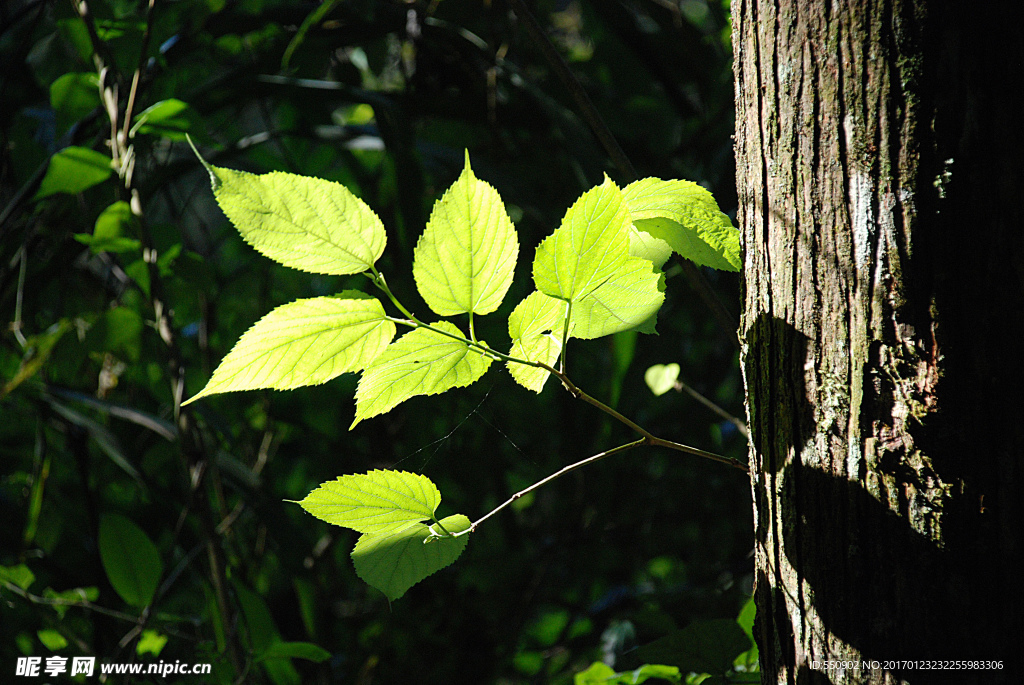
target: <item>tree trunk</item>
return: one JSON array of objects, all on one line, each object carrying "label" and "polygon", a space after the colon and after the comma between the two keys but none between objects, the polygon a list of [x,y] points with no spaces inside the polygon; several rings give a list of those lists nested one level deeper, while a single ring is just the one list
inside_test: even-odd
[{"label": "tree trunk", "polygon": [[1022,493],[1024,489],[1024,376],[1021,363],[1024,299],[1022,136],[1018,101],[1024,89],[1024,42],[1010,2],[963,3],[919,0],[834,0],[830,2],[733,0],[737,175],[745,265],[742,362],[747,390],[756,539],[757,634],[764,683],[1017,683],[1021,637]]}]

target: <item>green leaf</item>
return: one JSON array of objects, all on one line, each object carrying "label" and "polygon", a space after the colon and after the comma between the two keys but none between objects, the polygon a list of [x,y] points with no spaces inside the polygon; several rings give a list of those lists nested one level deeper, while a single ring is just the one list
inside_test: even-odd
[{"label": "green leaf", "polygon": [[34,376],[47,362],[56,345],[67,332],[73,328],[72,322],[67,319],[62,319],[52,325],[44,332],[27,338],[24,353],[18,370],[0,389],[0,399],[10,393],[26,380]]},{"label": "green leaf", "polygon": [[750,644],[750,648],[745,652],[737,656],[735,663],[739,663],[753,665],[758,663],[759,653],[759,649],[753,635],[753,628],[756,612],[756,604],[754,598],[750,597],[745,604],[736,620],[737,623],[748,637]]},{"label": "green leaf", "polygon": [[143,630],[136,647],[136,654],[140,656],[147,654],[158,656],[168,641],[168,636],[162,634],[155,630],[149,629]]},{"label": "green leaf", "polygon": [[612,668],[601,662],[594,662],[588,669],[574,675],[574,685],[636,685],[644,682],[651,678],[657,678],[671,682],[678,683],[682,681],[682,675],[677,667],[664,665],[646,664],[632,671],[622,672],[615,672]]},{"label": "green leaf", "polygon": [[322,484],[298,503],[309,513],[331,524],[349,528],[361,533],[377,533],[393,527],[397,524],[405,525],[431,519],[442,498],[437,488],[426,476],[400,471],[373,470],[365,474],[346,475]]},{"label": "green leaf", "polygon": [[323,383],[343,373],[358,371],[372,362],[388,346],[396,332],[395,325],[389,321],[379,301],[358,291],[346,291],[337,296],[302,299],[276,308],[257,322],[240,339],[214,372],[206,387],[188,401],[215,393],[262,388],[287,389]]},{"label": "green leaf", "polygon": [[680,366],[676,363],[665,365],[654,365],[648,368],[644,377],[645,382],[655,396],[660,396],[673,389],[680,373]]},{"label": "green leaf", "polygon": [[628,238],[629,216],[622,194],[612,181],[606,177],[605,182],[583,194],[566,213],[560,226],[538,246],[533,265],[533,277],[538,290],[550,296],[565,300],[576,301],[589,294],[605,281],[617,273],[628,254],[629,242]]},{"label": "green leaf", "polygon": [[113,588],[127,604],[140,608],[149,604],[154,597],[163,569],[159,553],[155,545],[137,525],[125,517],[114,514],[104,514],[100,519],[98,542],[101,562]]},{"label": "green leaf", "polygon": [[584,671],[575,674],[574,679],[574,685],[605,685],[610,682],[613,682],[617,675],[613,668],[602,662],[594,662]]},{"label": "green leaf", "polygon": [[360,273],[370,269],[383,252],[386,240],[383,224],[370,208],[341,184],[282,172],[259,175],[211,166],[203,162],[211,177],[215,199],[246,241],[262,254],[286,266],[313,273],[340,275]]},{"label": "green leaf", "polygon": [[65,648],[68,644],[67,640],[59,631],[51,629],[37,630],[37,636],[42,644],[48,649],[52,651],[56,651]]},{"label": "green leaf", "polygon": [[[519,339],[514,339],[509,356],[544,363],[551,367],[556,363],[561,352],[561,339],[559,335],[548,333],[529,338]],[[537,393],[541,392],[550,374],[547,370],[514,362],[508,362],[507,367],[514,380],[527,389]]]},{"label": "green leaf", "polygon": [[59,193],[77,194],[104,181],[112,175],[111,157],[89,149],[76,146],[69,146],[51,156],[47,170],[33,199],[38,200]]},{"label": "green leaf", "polygon": [[35,577],[31,570],[24,564],[20,564],[15,566],[0,566],[0,581],[8,582],[18,587],[23,590],[27,590],[30,585],[34,582]]},{"label": "green leaf", "polygon": [[262,652],[266,650],[275,642],[280,640],[280,636],[274,622],[268,606],[261,596],[245,586],[239,581],[233,581],[233,586],[244,616],[250,644],[253,650],[257,652]]},{"label": "green leaf", "polygon": [[495,311],[501,303],[511,283],[518,252],[518,240],[514,227],[496,190],[473,175],[467,152],[464,170],[458,179],[435,204],[428,223],[415,248],[413,272],[418,290],[432,311],[441,316],[451,316],[464,313],[486,314]]},{"label": "green leaf", "polygon": [[652,239],[664,241],[678,254],[700,265],[730,271],[739,271],[741,267],[739,251],[739,231],[733,227],[730,219],[719,208],[711,193],[696,183],[682,180],[664,181],[653,177],[630,183],[622,192],[635,228],[649,237],[641,239],[649,243]]},{"label": "green leaf", "polygon": [[[543,363],[552,366],[557,360],[561,352],[561,339],[566,308],[565,302],[536,291],[519,303],[509,317],[508,328],[512,343],[510,356]],[[535,392],[540,392],[550,374],[546,370],[513,362],[507,362],[508,371],[519,384]]]},{"label": "green leaf", "polygon": [[123,201],[118,201],[105,208],[96,220],[93,234],[75,234],[74,238],[78,241],[89,246],[92,253],[97,254],[104,251],[118,253],[128,252],[140,249],[140,240],[125,236],[138,235],[139,225],[138,218],[134,216],[128,203]]},{"label": "green leaf", "polygon": [[272,643],[269,648],[256,658],[262,660],[276,658],[297,658],[320,663],[332,657],[330,652],[315,644],[306,642],[281,642]]},{"label": "green leaf", "polygon": [[640,258],[628,257],[617,272],[605,281],[597,288],[574,304],[571,312],[570,333],[573,338],[592,339],[627,330],[635,329],[644,333],[655,333],[656,313],[664,302],[663,281],[661,273],[655,270],[651,262]]},{"label": "green leaf", "polygon": [[[362,374],[356,392],[356,414],[350,429],[364,419],[384,413],[411,397],[438,394],[454,387],[465,387],[479,379],[488,369],[492,360],[465,343],[428,328],[417,328],[392,343]],[[451,323],[441,321],[432,326],[462,337],[458,329]]]},{"label": "green leaf", "polygon": [[656,269],[661,270],[670,257],[673,251],[671,246],[664,240],[657,238],[646,232],[638,230],[634,224],[629,230],[629,255],[652,262]]},{"label": "green leaf", "polygon": [[99,81],[96,73],[68,73],[61,76],[50,85],[50,102],[57,115],[57,130],[61,132],[66,130],[72,124],[86,116],[101,105],[99,94]]},{"label": "green leaf", "polygon": [[[426,524],[416,523],[400,528],[393,528],[379,534],[362,534],[352,552],[352,558],[357,575],[370,585],[380,590],[392,601],[398,599],[414,584],[454,562],[461,554],[468,542],[468,535],[456,537],[432,537]],[[453,534],[466,530],[470,525],[469,519],[461,514],[445,517],[440,523],[444,529]],[[432,538],[429,544],[424,544],[428,537]],[[435,530],[440,531],[435,524]]]},{"label": "green leaf", "polygon": [[630,655],[638,660],[675,666],[683,673],[693,672],[720,675],[731,669],[735,657],[750,647],[749,639],[737,622],[731,619],[718,619],[706,621],[697,621],[680,630],[675,631],[662,638],[640,648]]},{"label": "green leaf", "polygon": [[74,605],[79,605],[86,602],[96,602],[99,597],[99,591],[97,587],[93,586],[87,587],[80,587],[58,592],[49,587],[45,588],[42,593],[45,598],[58,601],[51,603],[51,607],[62,621],[66,613],[69,608]]},{"label": "green leaf", "polygon": [[180,100],[172,98],[158,102],[137,115],[130,131],[132,137],[137,133],[154,135],[173,140],[184,140],[187,133],[196,130],[201,124],[201,120],[198,114],[186,103]]}]

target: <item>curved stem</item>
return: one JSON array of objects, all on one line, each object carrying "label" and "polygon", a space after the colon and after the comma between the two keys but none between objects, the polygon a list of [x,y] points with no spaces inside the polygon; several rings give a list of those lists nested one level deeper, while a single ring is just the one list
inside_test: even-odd
[{"label": "curved stem", "polygon": [[749,433],[745,422],[734,416],[681,380],[677,380],[675,384],[675,390],[684,391],[703,405],[721,417],[733,424],[744,437],[749,439]]},{"label": "curved stem", "polygon": [[[414,328],[425,328],[463,343],[494,359],[540,368],[557,377],[565,388],[575,397],[591,405],[619,421],[643,437],[638,442],[628,444],[634,446],[644,443],[660,446],[723,463],[746,472],[749,467],[735,459],[657,437],[619,412],[586,393],[573,383],[564,372],[564,344],[568,334],[568,326],[563,332],[563,368],[559,371],[545,363],[516,358],[499,352],[476,340],[466,338],[462,335],[453,333],[420,321],[401,304],[389,289],[384,278],[375,268],[371,267],[372,274],[371,279],[409,319],[404,319],[387,316],[387,320]],[[620,448],[610,451],[601,455],[607,456]],[[545,483],[549,479],[545,479],[535,486]],[[578,464],[590,463],[589,459]],[[472,314],[470,324],[472,336]],[[565,321],[569,320],[569,311]]]},{"label": "curved stem", "polygon": [[713,460],[727,465],[742,471],[746,473],[750,471],[747,465],[735,459],[689,446],[684,444],[655,437],[649,438],[649,444],[667,448],[677,451]]},{"label": "curved stem", "polygon": [[518,491],[501,504],[490,511],[475,521],[465,530],[453,534],[446,532],[439,522],[435,522],[447,535],[435,535],[435,537],[457,537],[469,534],[475,531],[478,526],[497,514],[525,495],[573,471],[619,453],[638,447],[646,445],[664,447],[708,458],[734,467],[747,472],[747,466],[733,459],[652,436],[648,434],[643,437],[631,442],[624,444],[573,463],[522,490]]},{"label": "curved stem", "polygon": [[452,535],[452,537],[457,537],[471,533],[482,523],[509,506],[518,499],[527,494],[575,470],[608,457],[648,443],[648,438],[642,438],[632,442],[610,449],[569,465],[526,488],[514,494],[504,502],[471,524],[469,528]]},{"label": "curved stem", "polygon": [[392,292],[388,286],[384,277],[372,264],[370,270],[371,275],[367,275],[375,285],[386,294],[393,304],[407,317],[411,320],[419,323],[414,314],[404,307]]},{"label": "curved stem", "polygon": [[560,370],[564,374],[567,354],[567,344],[569,337],[569,326],[571,318],[572,306],[572,300],[566,300],[566,311],[561,342],[561,351],[559,363],[560,365]]}]

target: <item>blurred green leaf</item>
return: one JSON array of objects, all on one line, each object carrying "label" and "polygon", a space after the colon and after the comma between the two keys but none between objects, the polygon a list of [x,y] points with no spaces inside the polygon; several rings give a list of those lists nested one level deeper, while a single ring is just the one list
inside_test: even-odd
[{"label": "blurred green leaf", "polygon": [[143,630],[136,647],[136,654],[140,656],[147,654],[151,654],[158,657],[168,641],[168,636],[164,635],[153,629]]},{"label": "blurred green leaf", "polygon": [[198,114],[186,103],[174,98],[158,102],[137,115],[130,131],[130,135],[134,137],[138,133],[158,136],[172,140],[185,140],[187,134],[195,134],[202,126],[202,121]]},{"label": "blurred green leaf", "polygon": [[64,649],[68,644],[67,640],[59,631],[52,629],[37,630],[37,635],[43,646],[52,651]]},{"label": "blurred green leaf", "polygon": [[644,377],[645,382],[655,396],[661,396],[674,388],[680,372],[680,364],[672,363],[667,365],[653,365],[646,370]]},{"label": "blurred green leaf", "polygon": [[749,638],[734,619],[716,619],[705,621],[696,621],[687,626],[653,642],[643,646],[631,653],[630,657],[636,661],[671,665],[677,667],[683,673],[693,672],[721,675],[730,670],[736,656],[748,649],[750,645]]},{"label": "blurred green leaf", "polygon": [[127,604],[141,608],[152,602],[163,571],[159,551],[146,534],[132,521],[120,515],[107,513],[101,516],[98,539],[101,562],[114,589]]},{"label": "blurred green leaf", "polygon": [[85,602],[96,602],[99,597],[99,591],[97,587],[93,586],[87,587],[79,587],[58,592],[49,587],[45,588],[42,594],[46,599],[59,601],[50,605],[57,614],[62,620],[64,616],[70,606],[79,605]]},{"label": "blurred green leaf", "polygon": [[99,94],[99,79],[95,73],[69,73],[61,76],[50,85],[50,102],[57,115],[57,132],[65,131],[71,125],[92,112],[101,105]]},{"label": "blurred green leaf", "polygon": [[298,658],[319,663],[325,661],[331,657],[331,653],[315,644],[306,642],[275,642],[256,659],[261,660],[276,658]]},{"label": "blurred green leaf", "polygon": [[612,668],[601,662],[596,662],[584,671],[574,675],[574,685],[637,685],[646,681],[651,678],[655,678],[674,683],[682,682],[682,675],[679,668],[672,666],[649,664],[644,665],[632,671],[616,672]]},{"label": "blurred green leaf", "polygon": [[96,220],[93,234],[75,234],[74,237],[77,241],[89,246],[92,253],[97,254],[105,251],[117,253],[129,252],[138,250],[141,244],[139,240],[131,236],[138,235],[139,229],[138,218],[134,216],[128,203],[123,201],[118,201],[105,208]]},{"label": "blurred green leaf", "polygon": [[24,351],[18,371],[0,389],[0,399],[10,393],[26,380],[34,376],[43,366],[47,361],[55,346],[65,333],[72,328],[71,322],[63,318],[44,333],[27,338]]},{"label": "blurred green leaf", "polygon": [[24,564],[20,564],[15,566],[0,566],[0,581],[10,582],[23,590],[27,590],[35,580],[35,577],[31,570]]},{"label": "blurred green leaf", "polygon": [[77,194],[106,180],[113,174],[110,157],[84,147],[70,146],[54,154],[51,158],[47,170],[33,199],[38,200],[59,193]]}]

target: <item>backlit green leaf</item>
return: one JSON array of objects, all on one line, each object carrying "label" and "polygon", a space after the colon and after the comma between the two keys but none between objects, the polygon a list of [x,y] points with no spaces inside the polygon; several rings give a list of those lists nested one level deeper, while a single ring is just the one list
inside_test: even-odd
[{"label": "backlit green leaf", "polygon": [[629,254],[634,257],[641,258],[652,262],[655,268],[660,270],[671,256],[673,251],[670,245],[664,240],[657,238],[646,232],[638,230],[634,224],[629,231]]},{"label": "backlit green leaf", "polygon": [[[553,367],[561,354],[561,335],[548,333],[526,338],[513,340],[510,356],[546,364]],[[540,393],[550,374],[546,369],[508,361],[507,366],[513,378],[522,386],[534,392]]]},{"label": "backlit green leaf", "polygon": [[674,387],[680,372],[680,366],[676,363],[665,365],[653,365],[646,370],[644,378],[647,385],[655,396],[659,396],[666,393]]},{"label": "backlit green leaf", "polygon": [[47,170],[33,199],[38,200],[57,193],[76,194],[102,182],[112,175],[111,157],[90,149],[76,146],[69,146],[51,156]]},{"label": "backlit green leaf", "polygon": [[437,488],[426,476],[400,471],[373,470],[365,474],[346,475],[322,484],[299,503],[307,512],[331,524],[349,528],[361,533],[378,533],[399,524],[408,524],[431,519],[442,498]]},{"label": "backlit green leaf", "polygon": [[262,254],[286,266],[313,273],[340,275],[360,273],[369,269],[382,254],[386,241],[385,230],[379,218],[367,205],[339,183],[281,172],[259,175],[211,166],[203,162],[210,173],[215,199],[246,241]]},{"label": "backlit green leaf", "polygon": [[622,192],[635,228],[649,236],[643,241],[660,240],[668,244],[675,252],[699,265],[730,271],[739,271],[741,265],[739,253],[739,233],[727,215],[722,213],[710,192],[694,182],[679,180],[664,181],[656,178],[648,178],[629,184]]},{"label": "backlit green leaf", "polygon": [[[413,396],[438,394],[454,387],[465,387],[476,381],[486,372],[492,360],[460,341],[428,328],[418,328],[406,334],[390,345],[362,374],[356,392],[356,413],[351,428],[364,419],[384,413]],[[449,322],[438,322],[433,327],[461,336],[457,328]]]},{"label": "backlit green leaf", "polygon": [[[509,318],[509,335],[513,339],[509,356],[554,365],[561,353],[561,342],[566,306],[566,302],[535,291],[516,306]],[[508,361],[507,366],[510,373],[519,384],[535,392],[540,392],[550,374],[545,369]]]},{"label": "backlit green leaf", "polygon": [[100,520],[98,538],[100,558],[111,585],[126,603],[135,607],[146,607],[153,598],[163,571],[161,559],[157,548],[144,532],[130,520],[117,514],[104,514]]},{"label": "backlit green leaf", "polygon": [[430,308],[439,316],[451,316],[464,313],[487,314],[497,309],[510,285],[518,252],[518,238],[496,189],[474,177],[467,153],[465,167],[459,178],[435,205],[425,230],[418,241],[414,255],[413,272],[418,290]]},{"label": "backlit green leaf", "polygon": [[[468,535],[456,537],[438,537],[431,539],[430,544],[423,544],[430,535],[429,527],[422,523],[415,523],[403,528],[389,530],[380,534],[362,534],[352,552],[352,558],[357,575],[370,585],[380,590],[392,601],[398,599],[414,584],[454,562],[462,553],[468,542]],[[469,519],[460,513],[443,519],[439,522],[447,532],[454,534],[466,530],[470,525]],[[440,533],[440,529],[435,524],[434,528]]]},{"label": "backlit green leaf", "polygon": [[634,329],[644,333],[655,333],[656,313],[664,301],[663,283],[661,273],[655,270],[651,262],[644,259],[629,257],[615,274],[586,296],[574,303],[571,314],[571,336],[580,339],[592,339],[622,331]]},{"label": "backlit green leaf", "polygon": [[626,205],[621,192],[610,179],[606,178],[604,183],[584,193],[565,214],[561,226],[538,246],[533,265],[533,277],[538,290],[550,296],[574,302],[587,295],[616,273],[627,256],[629,247],[628,232],[630,221]]},{"label": "backlit green leaf", "polygon": [[143,630],[136,647],[136,654],[140,656],[147,654],[158,656],[168,641],[168,636],[151,629]]},{"label": "backlit green leaf", "polygon": [[188,401],[215,393],[262,388],[287,389],[323,383],[343,373],[358,371],[372,362],[390,343],[396,332],[395,325],[387,319],[383,308],[379,301],[358,291],[346,291],[337,296],[302,299],[278,307],[262,318],[244,334],[214,372],[206,387]]}]

